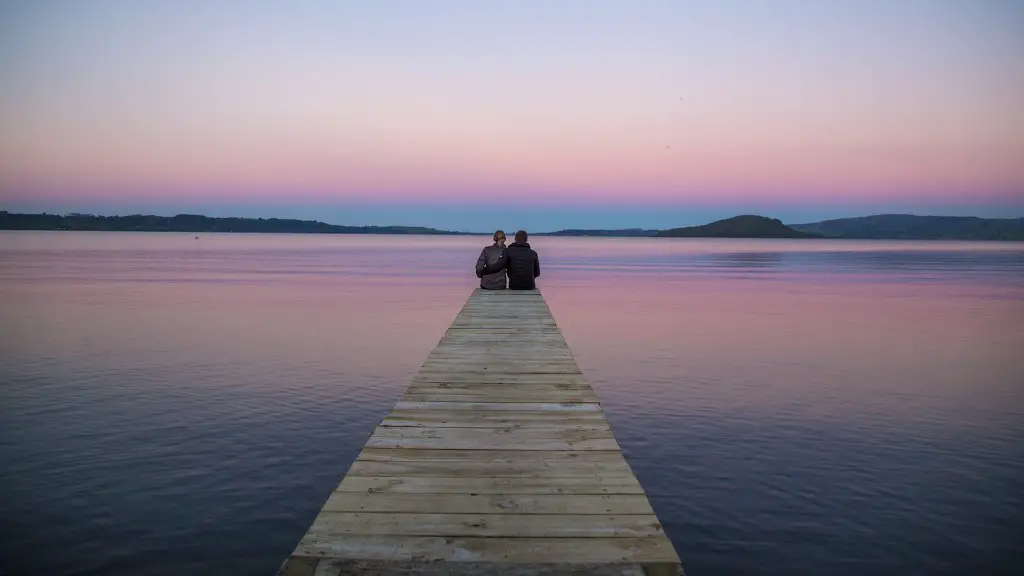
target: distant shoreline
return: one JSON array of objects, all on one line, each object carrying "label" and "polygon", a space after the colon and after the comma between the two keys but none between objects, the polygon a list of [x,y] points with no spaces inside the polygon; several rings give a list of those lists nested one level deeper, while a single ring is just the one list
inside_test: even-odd
[{"label": "distant shoreline", "polygon": [[[536,232],[532,236],[563,237],[649,238],[679,237],[698,238],[774,239],[1018,241],[1024,241],[1024,218],[989,218],[903,215],[882,215],[837,219],[813,223],[785,225],[779,220],[753,215],[744,215],[717,221],[706,225],[664,230],[650,229],[568,229],[551,232]],[[306,220],[270,218],[221,218],[183,214],[169,217],[151,215],[101,216],[86,214],[25,214],[0,211],[0,230],[19,231],[140,232],[171,232],[193,234],[283,234],[429,236],[489,236],[490,232],[466,232],[414,226],[344,226]]]}]

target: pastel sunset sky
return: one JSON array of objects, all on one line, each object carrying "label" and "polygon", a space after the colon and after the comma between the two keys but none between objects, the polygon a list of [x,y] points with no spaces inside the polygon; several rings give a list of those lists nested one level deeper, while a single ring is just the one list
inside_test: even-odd
[{"label": "pastel sunset sky", "polygon": [[0,210],[308,217],[339,224],[410,224],[478,231],[523,227],[537,231],[574,227],[665,227],[694,224],[742,213],[761,213],[792,223],[882,212],[1024,217],[1024,3],[1017,0],[581,0],[231,1],[79,0],[0,2]]}]

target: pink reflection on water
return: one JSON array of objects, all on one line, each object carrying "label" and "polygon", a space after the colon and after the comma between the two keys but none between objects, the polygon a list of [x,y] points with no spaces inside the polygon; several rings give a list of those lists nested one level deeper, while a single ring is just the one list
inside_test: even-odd
[{"label": "pink reflection on water", "polygon": [[813,281],[808,275],[770,281],[703,278],[662,282],[604,275],[588,283],[588,274],[580,273],[572,279],[587,289],[546,287],[544,293],[580,364],[608,406],[632,408],[642,402],[648,412],[677,418],[705,410],[724,412],[736,410],[762,415],[796,411],[808,418],[845,418],[842,407],[862,404],[881,417],[899,418],[932,411],[937,406],[949,411],[982,395],[990,404],[993,393],[1022,408],[1020,369],[1016,351],[1024,349],[1024,297],[1014,287],[891,283],[862,276],[865,282],[834,284]]}]

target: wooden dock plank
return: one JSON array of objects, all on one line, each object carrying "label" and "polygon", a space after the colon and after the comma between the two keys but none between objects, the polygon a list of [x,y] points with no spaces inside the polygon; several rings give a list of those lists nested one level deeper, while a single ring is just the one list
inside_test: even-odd
[{"label": "wooden dock plank", "polygon": [[643,490],[621,452],[596,396],[578,367],[542,296],[537,291],[475,291],[423,364],[407,390],[376,429],[278,574],[300,576],[331,576],[345,574],[462,574],[640,576],[681,575],[681,564]]},{"label": "wooden dock plank", "polygon": [[617,538],[520,538],[347,535],[343,537],[306,534],[295,551],[295,556],[346,558],[355,558],[369,560],[414,560],[434,562],[479,562],[483,561],[512,563],[525,562],[529,563],[564,562],[569,558],[575,563],[601,563],[652,562],[678,563],[678,559],[670,542],[664,537]]},{"label": "wooden dock plank", "polygon": [[414,381],[409,389],[427,389],[440,392],[483,391],[491,393],[505,391],[524,392],[575,391],[593,394],[593,390],[587,385],[579,382],[559,383],[508,383],[486,382],[442,382],[438,383]]},{"label": "wooden dock plank", "polygon": [[555,451],[495,450],[445,450],[364,448],[350,468],[348,475],[369,476],[410,477],[422,476],[499,478],[580,477],[634,477],[631,470],[620,453],[612,451]]},{"label": "wooden dock plank", "polygon": [[348,475],[368,476],[411,477],[421,476],[507,478],[540,477],[633,477],[632,471],[620,453],[612,451],[571,451],[463,450],[384,449],[364,448],[349,469]]},{"label": "wooden dock plank", "polygon": [[427,561],[363,560],[327,558],[291,557],[281,573],[290,576],[338,576],[358,574],[371,574],[375,576],[477,576],[482,575],[523,576],[677,576],[682,574],[678,563],[549,563],[459,562],[455,563]]},{"label": "wooden dock plank", "polygon": [[505,403],[560,403],[564,402],[597,403],[597,396],[591,391],[568,390],[534,391],[496,390],[498,391],[480,390],[409,389],[401,400],[408,402],[485,402],[489,401]]},{"label": "wooden dock plank", "polygon": [[601,412],[600,404],[570,401],[529,403],[525,402],[471,402],[449,401],[409,401],[401,400],[396,405],[396,409],[406,410],[415,409],[434,409],[457,410],[486,411],[531,410],[537,411],[578,412]]},{"label": "wooden dock plank", "polygon": [[530,428],[606,430],[610,429],[607,421],[598,414],[590,414],[536,413],[528,411],[509,411],[481,414],[463,411],[429,410],[395,410],[382,421],[380,426],[425,427],[438,428],[442,427],[465,428],[512,428],[519,429]]},{"label": "wooden dock plank", "polygon": [[505,384],[524,384],[528,383],[539,384],[545,383],[556,384],[586,384],[586,380],[582,374],[532,374],[510,373],[480,373],[466,374],[443,371],[438,373],[421,370],[413,379],[413,383],[429,382],[448,383],[482,383]]},{"label": "wooden dock plank", "polygon": [[319,537],[338,535],[436,536],[542,538],[586,537],[653,537],[662,534],[661,525],[654,515],[633,514],[629,515],[553,515],[540,523],[528,515],[513,514],[375,513],[323,512],[314,522],[308,532]]},{"label": "wooden dock plank", "polygon": [[366,443],[366,447],[383,448],[459,449],[472,450],[502,449],[511,450],[619,450],[618,446],[610,431],[575,431],[544,429],[499,429],[489,430],[458,428],[410,428],[382,426],[378,428]]},{"label": "wooden dock plank", "polygon": [[646,497],[642,494],[588,495],[482,494],[434,494],[428,499],[419,494],[383,492],[379,493],[360,493],[335,491],[329,497],[322,510],[330,512],[387,512],[469,514],[507,514],[512,513],[533,515],[596,514],[606,515],[625,514],[654,514]]},{"label": "wooden dock plank", "polygon": [[406,478],[354,476],[350,475],[343,480],[336,491],[373,493],[378,492],[429,494],[573,494],[585,495],[628,494],[643,494],[643,490],[635,478],[625,476],[604,478],[576,477],[566,477],[538,479],[534,478],[444,477],[412,477]]}]

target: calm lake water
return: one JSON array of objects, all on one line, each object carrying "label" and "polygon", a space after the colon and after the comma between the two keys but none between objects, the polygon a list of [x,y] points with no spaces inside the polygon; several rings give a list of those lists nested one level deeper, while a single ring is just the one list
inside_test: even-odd
[{"label": "calm lake water", "polygon": [[[1021,574],[1024,561],[1024,244],[910,242],[576,239],[536,237],[531,244],[541,255],[543,293],[587,377],[601,397],[614,431],[690,574]],[[271,575],[289,554],[378,422],[397,399],[477,283],[471,267],[487,238],[143,234],[111,233],[0,233],[0,574]]]}]

